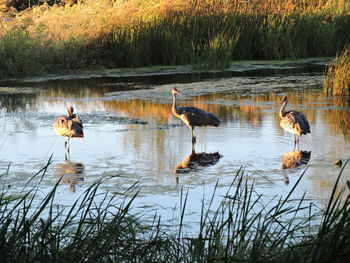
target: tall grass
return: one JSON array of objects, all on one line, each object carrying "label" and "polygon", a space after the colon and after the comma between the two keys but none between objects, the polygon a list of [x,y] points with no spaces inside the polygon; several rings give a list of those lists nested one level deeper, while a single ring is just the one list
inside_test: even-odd
[{"label": "tall grass", "polygon": [[339,95],[350,95],[350,44],[343,51],[328,67],[326,80],[325,83],[324,88],[327,94],[332,94],[336,96]]},{"label": "tall grass", "polygon": [[[55,196],[59,181],[38,205],[34,205],[38,193],[39,185],[18,196],[9,196],[3,191],[0,196],[0,257],[3,262],[101,262],[138,262],[143,261],[147,262],[162,261],[173,261],[171,258],[173,246],[171,237],[165,237],[160,229],[158,220],[151,226],[144,226],[130,214],[130,206],[137,194],[128,200],[124,197],[117,194],[102,194],[98,192],[99,182],[90,186],[79,199],[70,208],[58,207],[54,204]],[[44,176],[51,161],[34,176]]]},{"label": "tall grass", "polygon": [[332,56],[350,40],[350,3],[341,0],[305,1],[298,3],[289,0],[279,1],[272,0],[236,1],[197,1],[193,0],[183,1],[169,0],[147,1],[136,0],[130,1],[119,1],[103,0],[93,1],[85,0],[72,5],[58,6],[41,5],[18,13],[12,21],[0,21],[0,77],[31,75],[63,71],[71,71],[95,68],[128,67],[135,67],[155,65],[174,65],[191,64],[197,67],[212,69],[223,69],[229,67],[229,62],[238,59],[277,59],[316,56]]},{"label": "tall grass", "polygon": [[[92,184],[73,205],[65,210],[56,207],[54,200],[59,181],[50,192],[38,205],[34,205],[39,185],[19,196],[9,196],[4,190],[0,196],[0,257],[5,262],[26,262],[31,261],[64,262],[69,261],[108,262],[265,262],[347,262],[350,258],[350,210],[349,206],[350,196],[344,188],[337,194],[339,180],[347,164],[348,160],[340,172],[327,206],[324,211],[312,212],[312,207],[306,203],[303,195],[299,200],[292,197],[293,193],[305,172],[301,176],[290,192],[286,197],[270,200],[269,204],[264,202],[263,196],[255,193],[253,183],[249,183],[242,170],[238,171],[230,188],[217,209],[213,208],[213,200],[216,195],[215,190],[208,205],[203,205],[197,232],[190,235],[184,231],[185,215],[188,194],[182,193],[180,222],[177,233],[171,232],[162,227],[160,219],[155,216],[153,224],[145,224],[131,214],[132,201],[137,197],[137,193],[128,199],[125,195],[99,192],[99,182]],[[50,162],[35,176],[44,176]],[[313,219],[316,214],[322,218],[319,223]],[[8,175],[9,169],[2,177]]]}]

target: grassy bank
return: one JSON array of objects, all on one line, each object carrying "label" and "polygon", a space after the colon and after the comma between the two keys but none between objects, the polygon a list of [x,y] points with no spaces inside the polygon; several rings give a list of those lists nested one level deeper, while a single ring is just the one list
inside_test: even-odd
[{"label": "grassy bank", "polygon": [[350,95],[350,45],[338,56],[337,56],[335,60],[328,67],[327,72],[327,76],[325,82],[324,88],[327,94],[336,96],[341,95]]},{"label": "grassy bank", "polygon": [[0,77],[19,76],[98,68],[135,67],[157,65],[174,65],[191,64],[197,67],[213,69],[223,69],[229,66],[230,61],[238,59],[275,59],[323,56],[334,56],[350,39],[350,2],[341,0],[305,1],[298,3],[289,0],[279,1],[271,0],[237,1],[197,1],[193,0],[181,1],[171,0],[143,1],[139,0],[125,1],[100,0],[96,1],[84,0],[72,5],[42,5],[20,12],[8,11],[1,16],[13,15],[14,19],[9,21],[2,19],[0,23]]},{"label": "grassy bank", "polygon": [[[39,185],[19,196],[8,195],[4,189],[0,196],[0,255],[3,262],[84,262],[243,262],[346,262],[350,260],[350,211],[349,207],[350,197],[344,190],[339,191],[338,181],[343,171],[341,170],[327,206],[315,214],[311,213],[312,209],[302,197],[296,201],[292,196],[293,192],[303,175],[285,198],[275,199],[267,207],[262,195],[254,194],[254,183],[249,183],[241,170],[238,172],[220,207],[203,206],[197,233],[191,236],[187,235],[183,229],[186,219],[184,215],[188,196],[186,192],[182,193],[181,217],[177,231],[168,231],[156,216],[152,225],[146,225],[130,214],[132,203],[137,194],[130,198],[120,194],[101,194],[98,182],[87,189],[77,202],[64,210],[53,204],[58,183],[38,205],[34,205]],[[319,224],[315,225],[314,215],[322,216]],[[44,176],[49,163],[36,176]],[[9,171],[2,176],[2,184]]]}]

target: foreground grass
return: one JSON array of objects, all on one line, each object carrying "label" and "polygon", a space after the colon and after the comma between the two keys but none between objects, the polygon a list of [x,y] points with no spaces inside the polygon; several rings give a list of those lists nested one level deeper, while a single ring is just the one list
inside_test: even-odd
[{"label": "foreground grass", "polygon": [[[338,177],[326,209],[317,213],[323,217],[320,223],[311,228],[315,214],[311,214],[311,208],[302,197],[297,201],[290,199],[303,174],[286,198],[274,200],[275,204],[265,205],[261,195],[254,195],[254,183],[249,185],[242,171],[238,171],[233,183],[216,212],[211,212],[213,207],[203,205],[197,233],[190,236],[185,234],[183,228],[188,194],[183,193],[180,223],[176,233],[163,228],[160,219],[156,217],[153,224],[147,226],[130,214],[132,203],[137,194],[130,198],[116,194],[98,194],[99,183],[91,185],[73,206],[64,210],[53,204],[58,183],[53,188],[49,194],[37,205],[33,205],[38,190],[38,186],[27,192],[15,197],[2,192],[0,196],[0,257],[3,262],[121,262],[328,262],[348,262],[350,258],[350,195],[344,196],[345,188],[336,195],[337,184],[347,162]],[[50,161],[36,176],[44,176]],[[2,177],[7,175],[8,171]]]},{"label": "foreground grass", "polygon": [[14,12],[14,20],[0,22],[0,77],[31,75],[96,68],[137,67],[156,65],[177,65],[190,64],[200,68],[217,69],[227,68],[232,60],[241,59],[275,59],[323,56],[334,56],[350,39],[350,2],[341,0],[323,0],[297,1],[285,0],[221,1],[169,0],[145,1],[138,0],[126,1],[98,0],[84,0],[72,5],[39,6],[20,12]]},{"label": "foreground grass", "polygon": [[350,95],[350,45],[340,54],[342,55],[337,56],[333,63],[328,66],[327,75],[324,87],[325,91],[329,94],[336,95],[334,96],[341,95]]}]

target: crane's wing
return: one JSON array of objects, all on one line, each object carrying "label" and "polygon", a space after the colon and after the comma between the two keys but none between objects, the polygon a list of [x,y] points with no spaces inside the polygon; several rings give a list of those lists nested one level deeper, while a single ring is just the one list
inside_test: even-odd
[{"label": "crane's wing", "polygon": [[207,112],[198,108],[194,107],[180,107],[179,106],[178,111],[180,113],[180,117],[187,125],[192,126],[206,126],[210,125],[217,126],[221,123],[217,116],[209,112]]},{"label": "crane's wing", "polygon": [[83,138],[84,136],[83,128],[84,128],[82,123],[80,119],[78,118],[80,117],[76,117],[72,120],[71,125],[71,130],[72,130],[74,134],[75,135],[71,137],[78,137]]},{"label": "crane's wing", "polygon": [[289,129],[292,129],[296,130],[299,134],[300,135],[304,134],[311,133],[310,126],[310,125],[306,117],[300,112],[292,110],[293,111],[288,111],[283,119],[284,124],[286,127],[287,125]]}]

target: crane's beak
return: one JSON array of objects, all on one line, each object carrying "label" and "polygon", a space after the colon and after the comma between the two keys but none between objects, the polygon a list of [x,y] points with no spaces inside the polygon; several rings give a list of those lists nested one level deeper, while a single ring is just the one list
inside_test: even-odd
[{"label": "crane's beak", "polygon": [[181,93],[175,88],[172,89],[172,94],[175,95],[176,95]]}]

